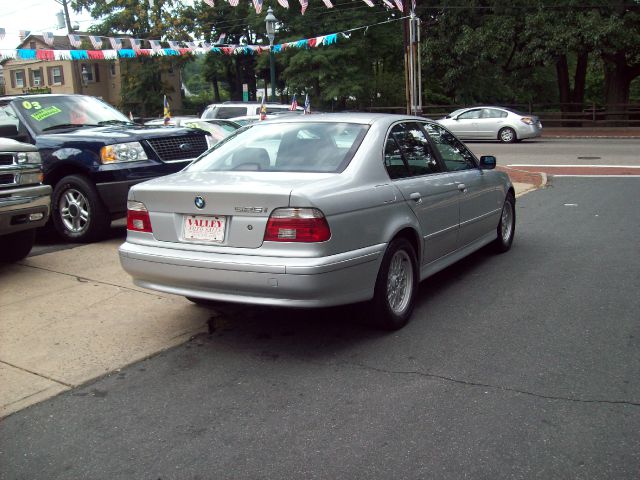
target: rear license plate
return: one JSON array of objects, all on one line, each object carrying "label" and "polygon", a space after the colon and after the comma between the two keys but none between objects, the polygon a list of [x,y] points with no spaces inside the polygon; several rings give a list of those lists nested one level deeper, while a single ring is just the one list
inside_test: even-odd
[{"label": "rear license plate", "polygon": [[183,222],[183,239],[191,241],[223,242],[225,233],[226,217],[220,216],[185,215]]}]

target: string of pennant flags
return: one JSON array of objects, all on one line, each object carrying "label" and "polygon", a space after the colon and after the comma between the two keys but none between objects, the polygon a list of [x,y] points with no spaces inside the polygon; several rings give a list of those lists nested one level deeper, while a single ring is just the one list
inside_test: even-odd
[{"label": "string of pennant flags", "polygon": [[[384,5],[391,9],[397,8],[399,11],[404,12],[404,7],[403,0],[380,0]],[[263,4],[263,0],[252,0],[253,5],[257,14],[261,13]],[[308,0],[298,0],[301,8],[301,14],[304,15],[308,5]],[[277,0],[279,5],[285,8],[290,8],[288,0]],[[227,0],[227,3],[233,7],[238,6],[240,0]],[[327,8],[333,8],[333,4],[332,0],[322,0],[324,4]],[[211,7],[215,7],[215,0],[203,0],[203,2]],[[370,8],[375,6],[373,0],[363,0]],[[416,0],[411,0],[412,11],[415,11],[416,4]]]},{"label": "string of pennant flags", "polygon": [[[222,33],[214,45],[207,42],[196,42],[166,41],[170,48],[163,48],[160,40],[144,40],[149,43],[151,48],[142,48],[143,40],[133,38],[119,38],[72,34],[68,34],[69,43],[77,50],[61,49],[0,49],[0,60],[10,59],[23,60],[112,60],[120,58],[132,58],[144,56],[170,56],[193,55],[212,53],[228,55],[249,55],[258,54],[272,50],[274,54],[282,52],[292,48],[303,49],[314,48],[336,44],[339,38],[344,39],[349,39],[352,32],[382,24],[402,20],[408,17],[402,17],[370,25],[358,27],[340,32],[273,45],[273,47],[260,45],[243,45],[223,44],[227,34]],[[55,36],[50,32],[45,32],[41,35],[46,44],[53,47]],[[94,50],[81,49],[83,38],[88,38]],[[129,42],[130,48],[124,48],[124,41]],[[106,45],[112,48],[101,49]]]}]

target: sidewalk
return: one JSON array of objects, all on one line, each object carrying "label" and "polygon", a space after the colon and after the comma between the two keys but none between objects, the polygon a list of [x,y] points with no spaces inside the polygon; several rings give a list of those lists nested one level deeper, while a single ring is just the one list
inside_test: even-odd
[{"label": "sidewalk", "polygon": [[640,138],[640,127],[556,127],[545,127],[543,122],[542,138]]}]

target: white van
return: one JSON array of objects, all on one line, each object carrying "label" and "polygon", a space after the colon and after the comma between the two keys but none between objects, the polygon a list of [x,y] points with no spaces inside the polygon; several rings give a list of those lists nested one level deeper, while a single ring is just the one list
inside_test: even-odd
[{"label": "white van", "polygon": [[[260,115],[261,102],[222,102],[224,103],[211,104],[206,108],[201,117],[203,119],[228,119],[238,117],[243,117]],[[288,111],[290,108],[290,104],[283,104],[266,102],[267,114],[278,112]],[[296,110],[303,111],[302,107],[298,106]]]}]

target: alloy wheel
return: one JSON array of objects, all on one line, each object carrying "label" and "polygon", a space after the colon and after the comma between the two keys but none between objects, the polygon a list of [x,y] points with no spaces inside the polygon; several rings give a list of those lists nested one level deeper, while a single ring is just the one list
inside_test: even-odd
[{"label": "alloy wheel", "polygon": [[59,201],[59,205],[60,216],[65,228],[70,232],[75,233],[81,233],[87,228],[89,221],[89,204],[87,199],[83,193],[76,189],[70,188],[64,192]]},{"label": "alloy wheel", "polygon": [[389,265],[389,271],[387,279],[387,300],[390,308],[396,315],[400,315],[405,311],[409,304],[413,288],[413,280],[412,263],[406,251],[402,250],[398,250],[393,256]]}]

